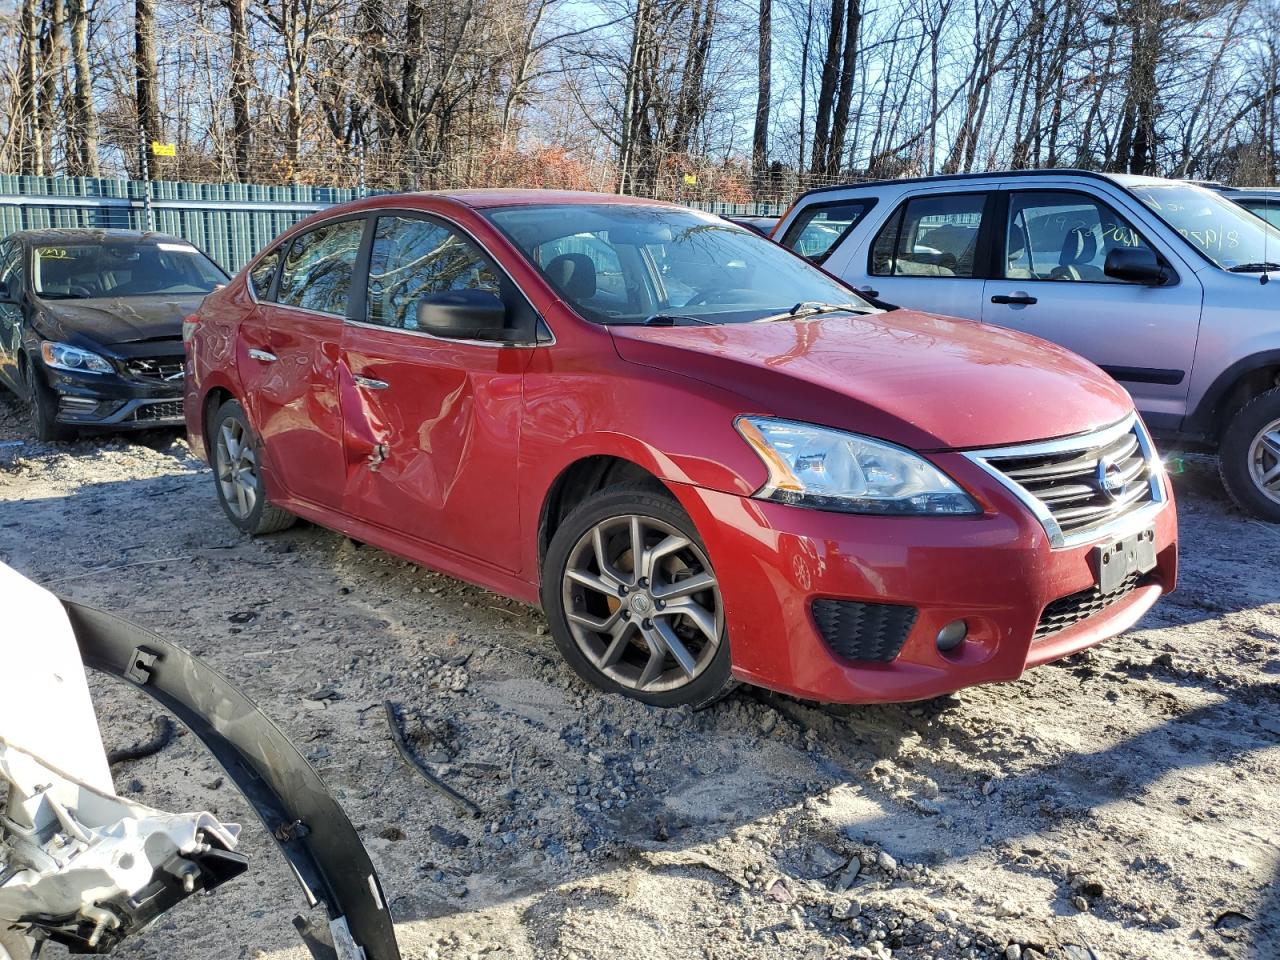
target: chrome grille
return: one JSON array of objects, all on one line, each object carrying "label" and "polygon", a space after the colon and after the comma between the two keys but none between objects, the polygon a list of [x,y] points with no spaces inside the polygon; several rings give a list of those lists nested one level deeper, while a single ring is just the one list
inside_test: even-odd
[{"label": "chrome grille", "polygon": [[1064,546],[1100,537],[1115,523],[1164,500],[1159,460],[1142,423],[1134,416],[1118,424],[1090,434],[1053,441],[971,452],[968,456],[999,479],[1025,502],[1043,523],[1054,546]]},{"label": "chrome grille", "polygon": [[155,383],[171,382],[179,383],[183,380],[184,362],[182,357],[151,357],[149,358],[131,358],[125,361],[126,372],[134,378]]}]

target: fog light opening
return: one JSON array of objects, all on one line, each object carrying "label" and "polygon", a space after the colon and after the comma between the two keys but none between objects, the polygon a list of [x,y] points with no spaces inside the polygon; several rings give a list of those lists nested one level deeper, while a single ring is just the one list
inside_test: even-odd
[{"label": "fog light opening", "polygon": [[962,620],[956,620],[944,626],[937,634],[936,643],[938,649],[943,652],[948,652],[954,650],[966,639],[968,630],[966,622]]}]

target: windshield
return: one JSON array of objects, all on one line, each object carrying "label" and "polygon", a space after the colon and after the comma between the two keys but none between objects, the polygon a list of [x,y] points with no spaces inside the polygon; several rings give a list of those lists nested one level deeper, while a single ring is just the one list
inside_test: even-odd
[{"label": "windshield", "polygon": [[611,324],[641,323],[660,319],[720,324],[746,322],[788,312],[801,303],[852,304],[871,309],[851,290],[783,248],[746,229],[707,214],[674,208],[619,204],[511,206],[487,211],[488,218],[501,229],[577,312],[592,322]]},{"label": "windshield", "polygon": [[225,274],[206,256],[191,245],[177,242],[139,242],[131,240],[37,246],[33,248],[32,275],[34,293],[48,299],[74,299],[85,298],[207,294],[228,281]]},{"label": "windshield", "polygon": [[1243,272],[1262,272],[1265,264],[1280,261],[1280,231],[1257,216],[1213,191],[1188,184],[1172,183],[1141,183],[1128,185],[1128,189],[1204,256],[1221,269]]}]

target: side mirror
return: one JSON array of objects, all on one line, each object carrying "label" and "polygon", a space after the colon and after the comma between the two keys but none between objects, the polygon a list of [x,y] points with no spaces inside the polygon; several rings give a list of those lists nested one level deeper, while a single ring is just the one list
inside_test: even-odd
[{"label": "side mirror", "polygon": [[441,338],[490,340],[500,342],[518,339],[518,332],[506,326],[506,306],[498,296],[487,290],[463,289],[430,294],[418,303],[416,315],[419,330]]},{"label": "side mirror", "polygon": [[1165,283],[1168,277],[1166,270],[1159,262],[1154,252],[1146,248],[1116,247],[1107,254],[1104,266],[1104,274],[1108,277],[1123,281],[1155,286]]}]

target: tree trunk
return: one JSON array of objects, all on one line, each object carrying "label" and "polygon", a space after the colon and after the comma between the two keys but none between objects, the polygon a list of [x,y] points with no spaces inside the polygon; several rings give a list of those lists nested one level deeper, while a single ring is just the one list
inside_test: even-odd
[{"label": "tree trunk", "polygon": [[249,99],[253,84],[252,69],[249,59],[249,43],[245,0],[223,0],[228,16],[230,35],[230,97],[233,117],[232,138],[234,160],[237,177],[243,182],[251,180],[251,139],[252,133],[249,106]]},{"label": "tree trunk", "polygon": [[847,0],[845,34],[838,89],[826,164],[827,171],[837,175],[843,166],[845,142],[849,123],[853,84],[855,74],[861,22],[860,0]]},{"label": "tree trunk", "polygon": [[758,181],[768,164],[768,141],[771,91],[772,27],[771,19],[772,9],[772,0],[759,0],[758,29],[757,101],[752,144],[752,170]]},{"label": "tree trunk", "polygon": [[157,98],[157,71],[155,45],[155,0],[135,0],[135,93],[139,136],[143,140],[142,147],[147,157],[144,169],[140,171],[140,176],[156,178],[157,164],[150,154],[150,143],[163,141]]},{"label": "tree trunk", "polygon": [[68,6],[74,79],[73,107],[72,114],[77,144],[78,168],[76,172],[81,176],[98,177],[100,173],[98,154],[98,125],[92,90],[92,75],[90,69],[87,34],[88,28],[87,0],[69,0]]},{"label": "tree trunk", "polygon": [[20,154],[19,169],[23,174],[43,175],[43,148],[39,115],[38,89],[39,85],[38,56],[39,41],[36,0],[23,0],[20,18],[20,59],[17,97],[20,134],[19,149]]},{"label": "tree trunk", "polygon": [[845,14],[845,0],[833,0],[832,4],[827,46],[823,62],[815,121],[815,127],[812,154],[812,171],[816,174],[826,174],[830,172],[827,166],[831,129],[831,120],[839,77]]},{"label": "tree trunk", "polygon": [[44,171],[53,172],[52,150],[54,137],[53,133],[57,123],[55,112],[60,82],[64,75],[66,54],[64,37],[65,13],[65,0],[46,0],[44,18],[47,24],[47,30],[42,40],[42,58],[38,119],[40,125],[42,153],[41,163]]}]

